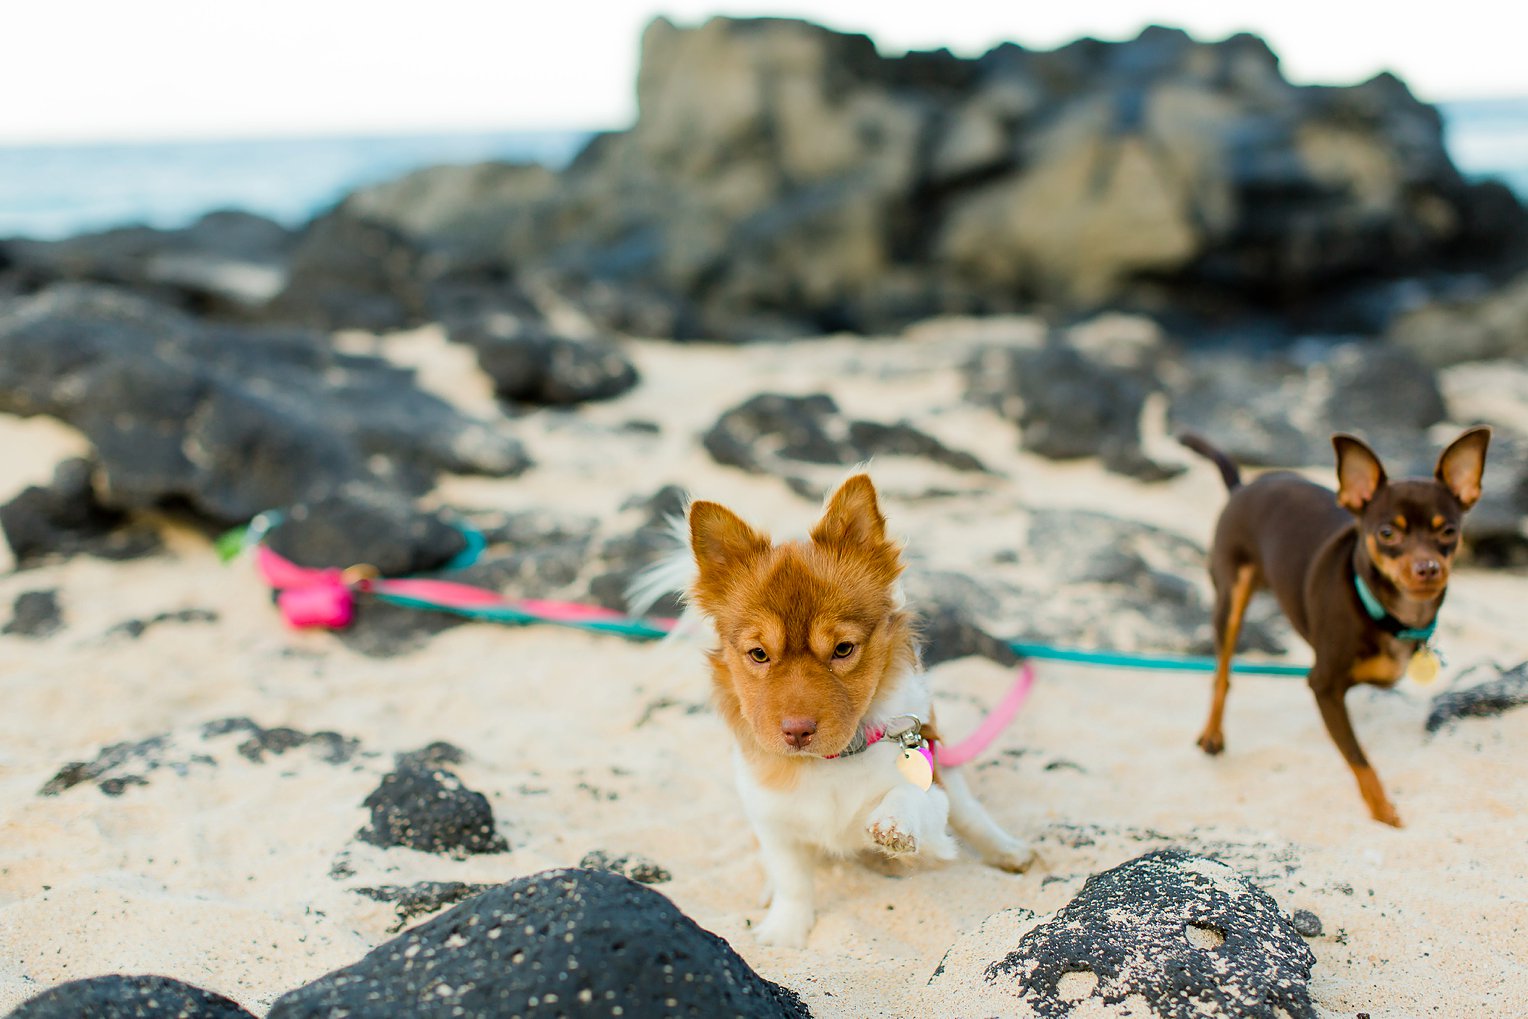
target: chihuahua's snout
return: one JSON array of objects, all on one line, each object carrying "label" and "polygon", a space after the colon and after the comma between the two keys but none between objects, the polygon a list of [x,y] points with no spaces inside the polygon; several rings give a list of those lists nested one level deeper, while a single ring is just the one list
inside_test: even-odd
[{"label": "chihuahua's snout", "polygon": [[1414,561],[1412,568],[1413,575],[1418,582],[1428,583],[1437,581],[1442,576],[1442,565],[1437,559],[1425,558]]},{"label": "chihuahua's snout", "polygon": [[781,730],[787,744],[796,749],[803,749],[808,746],[817,730],[817,720],[810,718],[800,717],[782,719]]}]

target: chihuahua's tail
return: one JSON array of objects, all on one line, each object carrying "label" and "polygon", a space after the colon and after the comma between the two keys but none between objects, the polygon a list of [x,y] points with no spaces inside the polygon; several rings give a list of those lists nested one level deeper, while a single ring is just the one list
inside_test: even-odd
[{"label": "chihuahua's tail", "polygon": [[1179,442],[1189,449],[1212,461],[1217,467],[1229,492],[1234,492],[1241,486],[1242,482],[1239,469],[1229,456],[1211,444],[1201,436],[1193,432],[1185,432],[1178,435]]}]

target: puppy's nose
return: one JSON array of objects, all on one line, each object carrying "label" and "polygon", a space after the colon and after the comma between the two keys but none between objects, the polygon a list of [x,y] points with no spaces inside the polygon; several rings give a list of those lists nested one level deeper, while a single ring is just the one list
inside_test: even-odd
[{"label": "puppy's nose", "polygon": [[1439,561],[1431,559],[1417,560],[1413,566],[1414,577],[1422,581],[1430,581],[1438,579],[1442,572],[1442,567]]},{"label": "puppy's nose", "polygon": [[787,743],[791,746],[798,749],[805,748],[811,741],[813,736],[817,730],[817,723],[815,719],[800,717],[783,719],[781,723],[781,729]]}]

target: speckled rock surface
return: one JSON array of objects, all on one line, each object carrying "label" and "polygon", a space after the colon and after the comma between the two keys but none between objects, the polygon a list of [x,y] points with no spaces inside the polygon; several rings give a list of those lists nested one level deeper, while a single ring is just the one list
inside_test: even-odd
[{"label": "speckled rock surface", "polygon": [[10,1013],[7,1019],[167,1019],[254,1019],[253,1014],[221,995],[167,977],[110,975],[73,981],[54,987],[29,1000]]},{"label": "speckled rock surface", "polygon": [[1053,915],[1038,917],[1024,908],[998,913],[953,945],[926,988],[928,1014],[995,1015],[1052,1019],[1076,1015],[1127,1015],[1164,1019],[1221,1016],[1255,1019],[1301,1019],[1316,1016],[1307,988],[1315,958],[1294,926],[1268,894],[1224,863],[1177,849],[1156,850],[1089,878],[1078,895]]},{"label": "speckled rock surface", "polygon": [[494,815],[486,797],[464,786],[454,772],[413,760],[401,760],[397,769],[383,777],[381,784],[363,802],[371,812],[371,823],[357,835],[362,841],[385,848],[397,846],[460,857],[481,853],[507,852],[509,843],[495,829]]},{"label": "speckled rock surface", "polygon": [[756,975],[722,939],[698,927],[660,894],[613,873],[601,871],[563,870],[544,872],[494,888],[378,947],[358,962],[278,998],[267,1019],[314,1019],[342,1015],[368,1016],[405,1015],[419,1019],[494,1019],[512,1015],[749,1017],[791,1019],[810,1016],[795,994]]}]

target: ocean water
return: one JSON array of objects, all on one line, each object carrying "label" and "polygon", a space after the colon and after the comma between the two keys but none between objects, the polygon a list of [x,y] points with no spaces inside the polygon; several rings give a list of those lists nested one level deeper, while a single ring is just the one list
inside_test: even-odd
[{"label": "ocean water", "polygon": [[[291,226],[298,226],[360,185],[382,181],[427,165],[501,160],[534,161],[558,168],[573,158],[590,136],[586,131],[562,131],[271,140],[135,143],[0,148],[0,237],[23,236],[48,239],[132,224],[171,228],[187,225],[208,211],[234,207],[265,215]],[[1446,142],[1458,167],[1471,178],[1502,178],[1528,202],[1528,97],[1442,104]]]}]

